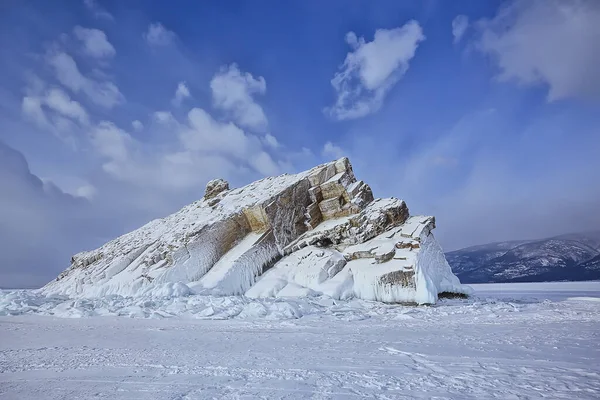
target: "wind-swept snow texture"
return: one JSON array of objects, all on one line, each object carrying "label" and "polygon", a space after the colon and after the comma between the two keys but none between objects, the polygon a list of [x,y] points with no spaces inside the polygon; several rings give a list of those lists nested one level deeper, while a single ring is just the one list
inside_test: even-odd
[{"label": "wind-swept snow texture", "polygon": [[[475,293],[468,299],[442,299],[432,307],[415,307],[353,299],[345,301],[323,296],[252,299],[241,296],[170,296],[166,289],[163,298],[106,296],[100,299],[71,299],[64,297],[46,297],[32,291],[0,291],[0,399],[38,400],[79,399],[151,400],[166,399],[426,399],[600,399],[600,348],[597,341],[600,330],[600,282],[576,282],[572,283],[474,285]],[[309,285],[315,285],[325,274],[314,270]],[[57,318],[42,315],[77,317],[104,315],[86,318]]]},{"label": "wind-swept snow texture", "polygon": [[64,295],[76,298],[95,298],[114,295],[127,296],[161,296],[165,293],[197,294],[222,296],[243,295],[250,297],[296,297],[326,295],[336,299],[358,298],[391,303],[434,304],[440,293],[470,294],[470,288],[461,284],[453,274],[432,232],[435,226],[434,217],[411,216],[404,201],[393,198],[374,200],[370,186],[355,178],[349,159],[343,158],[298,174],[266,178],[241,188],[230,190],[228,182],[218,179],[208,183],[204,198],[163,219],[153,221],[139,229],[109,242],[98,249],[73,256],[71,266],[41,290],[44,295]]}]

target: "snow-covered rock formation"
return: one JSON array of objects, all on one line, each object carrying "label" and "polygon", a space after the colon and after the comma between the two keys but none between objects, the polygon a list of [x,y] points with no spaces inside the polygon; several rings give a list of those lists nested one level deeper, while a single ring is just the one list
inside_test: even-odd
[{"label": "snow-covered rock formation", "polygon": [[435,225],[434,217],[411,216],[404,201],[393,198],[375,200],[369,185],[355,178],[349,159],[343,158],[298,174],[266,178],[231,191],[226,181],[219,179],[208,182],[204,198],[163,219],[155,220],[137,230],[122,236],[93,251],[80,253],[72,257],[70,267],[40,290],[46,295],[58,294],[76,297],[95,297],[109,295],[135,296],[139,295],[176,296],[195,294],[226,295],[245,295],[249,297],[272,297],[326,295],[339,299],[354,297],[376,301],[428,304],[435,303],[440,293],[468,294],[471,290],[454,276],[439,245],[431,232]]}]

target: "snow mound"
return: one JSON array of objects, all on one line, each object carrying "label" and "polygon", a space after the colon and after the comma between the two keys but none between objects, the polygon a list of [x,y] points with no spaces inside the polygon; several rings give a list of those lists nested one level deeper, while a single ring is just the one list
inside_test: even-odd
[{"label": "snow mound", "polygon": [[[472,291],[454,276],[439,245],[431,232],[435,225],[434,217],[411,216],[405,202],[394,198],[374,199],[369,185],[355,178],[349,159],[343,158],[298,174],[266,178],[231,191],[227,182],[221,179],[209,181],[204,198],[163,219],[152,221],[139,229],[113,240],[96,250],[80,253],[72,257],[70,267],[40,290],[40,295],[95,299],[115,296],[149,298],[185,297],[190,295],[292,298],[326,296],[335,299],[359,298],[390,303],[434,304],[441,292],[468,294]],[[268,311],[254,305],[244,313],[268,315]]]}]

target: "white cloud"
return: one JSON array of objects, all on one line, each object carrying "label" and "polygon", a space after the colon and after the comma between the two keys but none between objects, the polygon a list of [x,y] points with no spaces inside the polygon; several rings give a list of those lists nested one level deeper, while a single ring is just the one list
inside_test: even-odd
[{"label": "white cloud", "polygon": [[459,43],[469,26],[469,21],[467,16],[463,15],[457,15],[452,22],[452,32],[454,39],[454,44]]},{"label": "white cloud", "polygon": [[281,173],[280,167],[265,150],[261,141],[258,137],[247,133],[231,122],[221,122],[216,120],[204,110],[199,108],[193,108],[188,114],[187,127],[183,127],[179,137],[185,150],[193,153],[218,155],[237,163],[246,163],[261,175],[275,175]]},{"label": "white cloud", "polygon": [[[75,138],[71,135],[77,131],[77,126],[72,119],[63,116],[59,114],[55,113],[55,114],[50,115],[50,120],[52,124],[53,131],[63,140],[70,141],[74,144]],[[76,147],[74,145],[74,150]]]},{"label": "white cloud", "polygon": [[43,93],[47,86],[46,82],[41,79],[40,77],[35,74],[30,72],[25,72],[25,78],[26,84],[23,89],[25,94],[29,96],[38,96]]},{"label": "white cloud", "polygon": [[160,23],[151,23],[148,28],[148,31],[143,35],[148,44],[154,46],[165,46],[170,45],[174,41],[176,37],[175,33],[167,29]]},{"label": "white cloud", "polygon": [[264,151],[259,151],[249,157],[248,163],[257,171],[261,174],[267,176],[272,176],[277,175],[281,172],[279,167],[268,153]]},{"label": "white cloud", "polygon": [[76,151],[78,139],[74,134],[78,128],[74,121],[78,122],[80,126],[85,126],[89,124],[89,119],[88,114],[84,108],[78,102],[73,100],[63,91],[57,88],[52,88],[40,94],[32,90],[28,90],[32,94],[22,98],[21,109],[22,114],[41,129],[48,130],[74,150]]},{"label": "white cloud", "polygon": [[155,111],[153,115],[155,120],[159,122],[159,123],[166,124],[174,121],[174,118],[171,112],[167,111]]},{"label": "white cloud", "polygon": [[89,135],[91,143],[96,153],[104,159],[102,169],[109,175],[119,181],[146,188],[169,185],[160,175],[159,154],[145,153],[141,142],[137,141],[127,132],[110,121],[102,121],[92,129]]},{"label": "white cloud", "polygon": [[173,105],[178,106],[182,103],[184,99],[190,97],[190,92],[185,82],[180,82],[177,87],[174,98],[173,97],[172,103]]},{"label": "white cloud", "polygon": [[227,123],[223,123],[216,120],[204,110],[199,108],[194,108],[188,114],[189,129],[184,130],[181,135],[182,142],[187,149],[195,151],[212,151],[242,159],[251,153],[253,146],[260,145],[260,141],[251,139],[256,137],[246,135],[244,131],[231,122]]},{"label": "white cloud", "polygon": [[325,143],[325,144],[322,151],[322,155],[324,158],[328,158],[337,159],[344,157],[346,153],[342,148],[336,145],[329,141]]},{"label": "white cloud", "polygon": [[96,58],[108,58],[113,57],[116,53],[115,49],[108,40],[104,32],[100,30],[84,28],[80,26],[76,26],[74,29],[74,35],[84,44],[84,52],[90,56]]},{"label": "white cloud", "polygon": [[48,114],[42,106],[44,103],[44,99],[36,96],[26,96],[22,99],[21,108],[21,113],[38,127],[49,131],[66,144],[73,150],[77,149],[77,140],[72,134],[76,127],[73,121],[58,114]]},{"label": "white cloud", "polygon": [[143,130],[144,126],[142,122],[138,120],[134,120],[133,122],[132,120],[132,127],[134,131],[138,132]]},{"label": "white cloud", "polygon": [[[148,193],[171,193],[192,190],[212,178],[216,170],[221,176],[238,177],[242,176],[256,178],[261,175],[275,175],[290,167],[288,160],[278,161],[270,154],[281,147],[276,138],[269,133],[253,135],[230,121],[218,121],[201,108],[194,108],[187,114],[187,120],[181,122],[169,111],[157,111],[152,113],[152,120],[159,122],[148,127],[149,133],[160,133],[165,140],[160,143],[137,139],[111,121],[93,122],[94,115],[90,116],[83,106],[69,96],[66,91],[55,87],[48,88],[45,82],[38,79],[32,79],[22,103],[23,114],[36,123],[58,135],[62,132],[67,132],[78,141],[87,141],[101,161],[100,166],[115,185],[126,184]],[[242,74],[236,66],[221,70],[211,82],[215,85],[214,100],[232,116],[255,127],[257,121],[251,117],[254,102],[251,96],[257,91],[264,93],[266,86],[263,78],[255,78],[248,74]],[[57,80],[73,92],[92,96],[91,90],[105,82],[83,75],[72,57],[55,47],[54,51],[47,54],[46,60],[54,70]],[[70,190],[75,196],[89,198],[103,196],[92,182],[93,189],[81,183]],[[177,87],[175,98],[181,100],[192,96],[186,84],[182,81]],[[131,132],[144,129],[144,125],[139,119],[131,122]]]},{"label": "white cloud", "polygon": [[50,126],[44,111],[41,104],[41,100],[37,97],[25,96],[22,101],[21,108],[22,113],[27,117],[31,119],[35,124],[42,128]]},{"label": "white cloud", "polygon": [[89,184],[85,184],[77,188],[74,194],[77,197],[84,198],[88,200],[92,200],[96,194],[97,190],[93,185]]},{"label": "white cloud", "polygon": [[600,22],[600,2],[593,0],[534,0],[530,1],[513,1],[500,8],[494,19],[479,21],[478,26],[481,35],[477,43],[477,48],[484,53],[489,55],[496,61],[500,71],[498,78],[503,81],[512,80],[525,85],[547,85],[549,89],[547,100],[552,101],[565,98],[600,98]]},{"label": "white cloud", "polygon": [[263,140],[266,145],[274,149],[276,149],[280,147],[280,143],[278,141],[276,137],[268,133],[264,136]]},{"label": "white cloud", "polygon": [[116,180],[136,185],[140,187],[148,187],[154,185],[160,185],[159,177],[157,174],[157,161],[150,156],[148,160],[144,157],[142,144],[134,139],[129,133],[120,128],[110,121],[102,121],[92,129],[89,135],[91,143],[97,154],[105,159],[102,165],[102,169]]},{"label": "white cloud", "polygon": [[112,21],[114,20],[114,16],[102,8],[97,4],[96,0],[84,0],[83,2],[87,9],[93,14],[95,18],[100,19],[104,19]]},{"label": "white cloud", "polygon": [[56,77],[62,84],[75,92],[80,92],[86,84],[86,79],[80,72],[73,58],[64,52],[57,52],[50,55],[48,59],[48,62],[54,69]]},{"label": "white cloud", "polygon": [[78,121],[81,125],[87,125],[90,120],[86,111],[79,102],[72,100],[67,93],[60,89],[56,88],[52,88],[47,93],[43,100],[46,105],[53,110],[65,116]]},{"label": "white cloud", "polygon": [[231,118],[238,124],[243,127],[256,131],[262,132],[266,130],[268,126],[268,121],[261,106],[255,102],[253,96],[256,94],[264,94],[266,91],[266,80],[262,77],[255,78],[249,73],[242,73],[235,63],[222,68],[213,78],[210,84],[212,92],[214,106],[219,109],[226,111]]},{"label": "white cloud", "polygon": [[[84,108],[60,89],[45,90],[43,84],[37,95],[28,96],[23,102],[23,112],[39,124],[54,126],[62,125],[65,130],[74,120],[87,127],[87,138],[95,152],[102,160],[102,170],[117,181],[134,185],[145,190],[188,190],[201,184],[217,170],[224,175],[256,174],[263,175],[274,175],[280,173],[286,162],[276,162],[269,152],[280,146],[276,138],[268,133],[259,136],[248,133],[231,121],[218,121],[205,111],[196,107],[188,113],[187,121],[179,122],[170,111],[157,111],[152,113],[152,120],[159,122],[148,129],[162,131],[167,138],[176,138],[172,141],[165,141],[159,145],[137,140],[110,120],[95,124],[89,122],[90,118]],[[263,111],[252,99],[253,93],[264,93],[266,89],[264,78],[255,78],[250,74],[240,72],[236,65],[222,69],[212,80],[213,99],[217,108],[226,110],[230,117],[242,124],[258,128],[267,126]],[[105,83],[85,76],[80,71],[74,59],[64,52],[55,50],[47,59],[60,82],[75,93],[82,92],[91,97],[91,89]],[[184,81],[178,85],[173,101],[179,103],[192,95]],[[143,122],[136,120],[131,123],[132,132],[144,129]],[[94,196],[95,192],[73,194],[79,195]],[[207,172],[199,174],[199,170]]]},{"label": "white cloud", "polygon": [[111,160],[111,162],[126,162],[129,158],[128,144],[132,142],[133,140],[128,133],[118,128],[114,123],[107,121],[102,121],[92,129],[90,136],[92,144],[99,154]]},{"label": "white cloud", "polygon": [[103,170],[117,180],[146,188],[159,188],[163,190],[178,190],[196,187],[212,177],[214,170],[225,176],[235,174],[239,175],[241,171],[246,170],[263,175],[275,175],[282,172],[280,166],[265,149],[261,139],[254,135],[248,134],[231,122],[221,122],[216,120],[204,110],[195,107],[188,114],[187,121],[179,123],[170,112],[154,112],[154,117],[164,123],[162,129],[169,131],[176,140],[164,147],[148,146],[132,137],[129,133],[110,122],[104,121],[93,127],[89,136],[96,153],[104,159],[102,166]]},{"label": "white cloud", "polygon": [[360,118],[377,111],[381,106],[387,93],[406,72],[420,42],[425,39],[420,26],[416,21],[410,21],[403,26],[393,29],[380,29],[375,32],[373,41],[367,42],[363,37],[359,38],[351,31],[346,36],[346,42],[353,48],[353,52],[348,53],[340,71],[336,73],[331,83],[335,90],[337,96],[336,103],[325,111],[337,120]]},{"label": "white cloud", "polygon": [[49,53],[47,60],[50,66],[54,69],[55,75],[59,82],[71,90],[75,93],[82,92],[86,94],[94,103],[107,108],[111,108],[123,102],[124,98],[116,85],[109,81],[99,81],[87,77],[81,74],[75,61],[71,56],[64,52],[59,51]]}]

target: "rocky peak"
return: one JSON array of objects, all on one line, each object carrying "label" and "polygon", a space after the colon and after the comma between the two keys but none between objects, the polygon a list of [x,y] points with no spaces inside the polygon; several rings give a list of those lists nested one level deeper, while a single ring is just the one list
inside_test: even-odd
[{"label": "rocky peak", "polygon": [[219,179],[214,179],[208,182],[206,186],[204,197],[207,200],[213,198],[223,192],[229,189],[229,184],[225,179],[217,178]]}]

